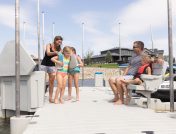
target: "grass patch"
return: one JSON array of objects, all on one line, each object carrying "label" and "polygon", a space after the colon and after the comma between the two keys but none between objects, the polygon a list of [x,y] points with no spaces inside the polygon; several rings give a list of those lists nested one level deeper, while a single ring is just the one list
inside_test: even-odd
[{"label": "grass patch", "polygon": [[86,65],[86,67],[92,67],[105,68],[118,68],[118,65],[116,64],[93,64],[89,65]]}]

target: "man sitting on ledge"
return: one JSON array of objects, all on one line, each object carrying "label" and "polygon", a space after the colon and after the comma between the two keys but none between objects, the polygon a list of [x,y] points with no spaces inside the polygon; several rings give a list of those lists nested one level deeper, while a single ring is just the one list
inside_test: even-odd
[{"label": "man sitting on ledge", "polygon": [[123,76],[115,77],[110,77],[109,82],[111,88],[114,94],[114,99],[111,101],[118,105],[120,104],[123,104],[124,103],[124,99],[123,96],[124,92],[122,86],[121,80],[128,80],[133,79],[134,75],[136,74],[139,67],[140,65],[141,67],[141,55],[143,52],[144,47],[144,43],[141,41],[135,41],[133,44],[133,48],[134,54],[131,58],[130,63],[129,61],[129,65],[125,70]]}]

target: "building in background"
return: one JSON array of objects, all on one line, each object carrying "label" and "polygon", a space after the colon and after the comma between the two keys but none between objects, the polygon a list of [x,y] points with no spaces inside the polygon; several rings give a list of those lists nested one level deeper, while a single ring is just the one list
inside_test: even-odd
[{"label": "building in background", "polygon": [[[110,52],[112,58],[111,63],[117,63],[119,64],[124,63],[128,63],[130,59],[131,58],[133,53],[133,49],[125,48],[121,48],[121,60],[120,62],[119,58],[120,60],[119,47],[115,47],[115,48],[104,50],[100,52],[100,55],[93,55],[91,58],[91,63],[107,63],[106,61],[107,53]],[[145,52],[146,53],[150,55],[157,55],[161,57],[163,57],[164,51],[164,50],[153,49],[155,50],[153,51],[150,49],[145,48],[144,50]],[[84,59],[85,61],[87,60],[85,59]]]},{"label": "building in background", "polygon": [[145,50],[145,54],[146,53],[150,55],[157,55],[159,57],[164,58],[164,54],[163,56],[164,52],[164,50],[153,49],[155,50],[145,48],[144,52]]}]

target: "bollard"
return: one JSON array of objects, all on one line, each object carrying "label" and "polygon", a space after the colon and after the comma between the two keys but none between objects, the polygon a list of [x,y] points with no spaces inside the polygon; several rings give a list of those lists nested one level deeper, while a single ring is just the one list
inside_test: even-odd
[{"label": "bollard", "polygon": [[26,116],[22,116],[18,117],[14,116],[15,117],[11,117],[10,120],[10,133],[13,134],[22,134],[26,128],[29,123],[31,119],[32,118],[27,118]]},{"label": "bollard", "polygon": [[103,87],[104,85],[104,81],[103,83],[104,78],[103,77],[103,73],[101,72],[96,72],[94,77],[95,79],[95,87]]}]

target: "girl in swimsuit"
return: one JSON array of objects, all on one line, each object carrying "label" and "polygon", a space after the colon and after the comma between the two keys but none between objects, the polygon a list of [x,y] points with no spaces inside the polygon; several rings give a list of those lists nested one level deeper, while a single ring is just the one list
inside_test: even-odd
[{"label": "girl in swimsuit", "polygon": [[[63,98],[65,90],[66,84],[66,82],[68,78],[68,67],[70,60],[70,54],[71,52],[70,47],[66,46],[65,48],[64,46],[63,53],[63,57],[61,62],[61,59],[58,57],[61,57],[62,53],[59,53],[58,56],[56,56],[51,59],[56,65],[56,66],[60,66],[57,70],[56,78],[57,80],[57,89],[55,95],[54,103],[56,104],[60,103],[62,104],[64,103]],[[59,100],[58,101],[58,96],[59,96]],[[59,95],[60,94],[60,97]]]},{"label": "girl in swimsuit", "polygon": [[81,59],[76,53],[76,49],[73,47],[71,47],[72,52],[72,56],[75,56],[76,61],[74,61],[78,63],[77,64],[74,68],[69,68],[68,84],[68,100],[71,100],[72,88],[72,82],[74,79],[74,83],[76,91],[76,101],[79,101],[79,81],[80,67],[83,67],[83,63]]}]

